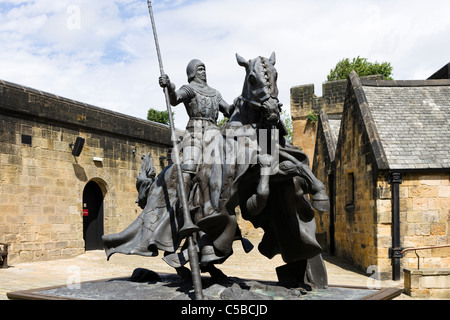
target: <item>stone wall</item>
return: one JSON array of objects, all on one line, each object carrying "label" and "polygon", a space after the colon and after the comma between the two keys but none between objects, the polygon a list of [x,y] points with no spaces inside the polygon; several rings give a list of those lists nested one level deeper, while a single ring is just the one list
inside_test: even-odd
[{"label": "stone wall", "polygon": [[317,179],[324,183],[327,188],[327,194],[330,200],[330,212],[320,212],[316,210],[316,237],[323,250],[330,252],[330,247],[332,244],[333,233],[331,219],[333,219],[334,213],[334,192],[335,188],[334,179],[334,166],[335,146],[332,135],[327,116],[325,112],[321,111],[318,126],[314,157],[312,160],[312,170]]},{"label": "stone wall", "polygon": [[[375,270],[380,279],[392,279],[392,259],[390,255],[393,235],[392,216],[392,197],[390,177],[395,171],[390,170],[383,153],[383,148],[373,116],[361,87],[350,79],[347,93],[342,93],[346,99],[343,103],[340,137],[336,146],[335,157],[330,147],[329,128],[326,127],[327,118],[323,108],[320,113],[313,161],[313,172],[326,186],[334,211],[316,214],[317,230],[317,238],[325,250],[334,249],[334,254],[350,262],[362,271]],[[450,175],[447,168],[442,169],[415,170],[412,165],[401,170],[402,182],[399,186],[400,222],[400,247],[404,248],[449,245]],[[449,267],[450,248],[438,248],[419,251],[421,268],[441,269]],[[293,88],[293,97],[299,109],[296,116],[305,116],[307,108],[315,108],[323,103],[323,98],[306,99],[314,89],[309,86]],[[408,252],[400,259],[402,268],[417,268],[417,258],[413,252]],[[294,137],[299,135],[294,130]]]},{"label": "stone wall", "polygon": [[[343,110],[345,100],[345,96],[348,80],[337,80],[339,81],[324,82],[322,85],[322,97],[315,96],[315,88],[314,84],[310,84],[297,86],[291,88],[291,114],[293,122],[293,144],[298,147],[301,147],[311,160],[313,158],[317,129],[317,125],[307,120],[308,115],[312,112],[319,114],[321,109],[329,115],[340,115]],[[382,79],[382,76],[369,76],[362,79]]]},{"label": "stone wall", "polygon": [[314,92],[315,90],[313,84],[302,85],[291,88],[291,113],[294,119],[302,118],[306,118],[311,111],[314,111],[318,114],[320,110],[324,110],[328,114],[338,114],[342,113],[344,101],[345,101],[345,94],[347,87],[347,80],[337,80],[339,81],[325,82],[322,86],[322,97],[317,97]]},{"label": "stone wall", "polygon": [[[389,257],[389,250],[392,246],[392,198],[389,173],[378,170],[371,148],[371,142],[364,128],[363,114],[365,109],[356,107],[353,101],[348,101],[350,108],[343,113],[343,127],[336,154],[336,227],[335,238],[337,255],[351,262],[363,271],[372,266],[376,266],[379,276],[384,280],[392,277],[392,261]],[[400,185],[400,239],[402,248],[448,245],[450,196],[449,173],[423,173],[411,171],[402,174],[403,181]],[[421,267],[426,268],[449,268],[449,249],[434,249],[421,251]],[[401,260],[403,269],[417,266],[417,260],[414,254],[408,252]]]},{"label": "stone wall", "polygon": [[293,120],[293,144],[307,154],[310,160],[313,158],[314,152],[315,142],[317,130],[317,123],[313,123],[307,120]]},{"label": "stone wall", "polygon": [[[400,187],[400,224],[401,248],[407,248],[440,246],[449,244],[449,216],[450,196],[449,173],[405,173],[401,176],[403,181]],[[378,250],[380,263],[384,269],[388,269],[391,261],[388,257],[388,251],[391,244],[391,231],[392,211],[390,186],[385,177],[380,176],[378,187],[377,213],[379,234]],[[421,268],[450,268],[450,248],[438,248],[436,249],[421,250],[417,252],[420,258],[419,264]],[[418,264],[417,258],[413,251],[407,251],[401,261],[403,268],[417,268]]]},{"label": "stone wall", "polygon": [[[341,136],[337,147],[336,158],[336,216],[335,229],[336,255],[352,263],[365,272],[369,266],[377,265],[377,247],[379,243],[377,229],[376,192],[375,188],[377,179],[375,160],[371,151],[369,138],[364,128],[364,123],[360,108],[349,108],[343,112]],[[349,101],[347,105],[352,106],[354,102]]]},{"label": "stone wall", "polygon": [[[116,233],[127,227],[142,210],[134,203],[137,197],[136,180],[141,164],[141,156],[151,151],[158,171],[162,169],[158,158],[165,156],[170,145],[170,133],[168,127],[116,113],[1,81],[0,90],[0,242],[10,243],[10,263],[71,257],[84,252],[82,204],[82,194],[87,182],[93,180],[101,187],[104,197],[104,233]],[[87,140],[79,157],[73,157],[70,145],[78,136]]]},{"label": "stone wall", "polygon": [[405,279],[405,293],[412,297],[439,299],[450,299],[450,269],[423,269],[419,270],[409,269],[404,269]]},{"label": "stone wall", "polygon": [[323,84],[323,97],[317,97],[314,93],[314,84],[298,86],[291,88],[291,114],[293,121],[293,144],[298,147],[301,147],[311,160],[314,154],[315,143],[317,130],[317,124],[307,120],[308,115],[312,112],[319,114],[320,110],[324,110],[328,114],[338,114],[342,113],[345,97],[345,93],[347,86],[347,80],[341,80],[339,81],[327,82]]},{"label": "stone wall", "polygon": [[[419,247],[438,246],[450,244],[449,234],[450,182],[450,173],[429,173],[425,174],[403,174],[403,182],[400,187],[400,200],[401,224],[402,248]],[[421,258],[420,262],[421,268],[450,268],[450,248],[440,248],[442,249],[422,250],[418,253]],[[413,252],[408,252],[402,260],[405,268],[410,268],[417,267],[417,259]]]}]

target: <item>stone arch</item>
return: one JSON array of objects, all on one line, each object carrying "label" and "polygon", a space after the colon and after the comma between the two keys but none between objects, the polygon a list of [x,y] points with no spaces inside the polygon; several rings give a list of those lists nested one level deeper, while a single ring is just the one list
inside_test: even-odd
[{"label": "stone arch", "polygon": [[104,234],[104,195],[99,183],[94,180],[89,180],[83,188],[82,200],[83,204],[83,237],[85,244],[85,250],[98,250],[103,248],[102,237]]}]

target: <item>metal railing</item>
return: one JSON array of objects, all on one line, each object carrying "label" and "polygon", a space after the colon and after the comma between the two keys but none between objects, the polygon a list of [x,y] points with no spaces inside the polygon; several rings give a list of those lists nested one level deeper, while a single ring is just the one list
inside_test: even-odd
[{"label": "metal railing", "polygon": [[407,252],[412,251],[414,251],[418,261],[417,264],[417,269],[420,270],[420,258],[418,254],[417,255],[417,251],[421,250],[425,250],[443,248],[450,247],[450,243],[446,245],[436,246],[424,247],[408,248],[404,249],[401,251],[401,255],[402,255]]}]

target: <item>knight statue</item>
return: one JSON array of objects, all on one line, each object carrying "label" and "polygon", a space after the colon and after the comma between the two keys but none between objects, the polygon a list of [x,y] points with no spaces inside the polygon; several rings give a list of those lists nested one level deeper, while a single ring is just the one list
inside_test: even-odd
[{"label": "knight statue", "polygon": [[[238,64],[246,69],[243,92],[230,106],[218,91],[208,86],[205,64],[195,58],[187,66],[188,84],[178,89],[164,73],[159,79],[159,85],[168,91],[171,105],[176,106],[183,102],[190,119],[180,143],[182,152],[181,168],[185,185],[179,185],[174,164],[169,164],[157,177],[149,154],[145,157],[137,183],[139,193],[138,202],[144,212],[122,233],[103,236],[105,250],[108,258],[115,253],[155,256],[161,251],[165,254],[163,259],[183,277],[190,273],[184,265],[189,261],[189,255],[181,228],[183,222],[177,188],[184,188],[188,197],[189,214],[198,229],[193,235],[200,266],[203,272],[209,272],[212,278],[227,278],[215,265],[223,263],[232,255],[234,241],[240,241],[246,253],[254,247],[249,241],[243,238],[237,222],[238,210],[243,218],[264,231],[264,235],[258,247],[259,252],[270,259],[280,254],[286,264],[276,269],[280,285],[292,287],[305,287],[305,281],[323,288],[327,286],[326,271],[321,255],[322,249],[316,239],[314,210],[329,211],[329,202],[324,185],[311,172],[307,155],[284,140],[286,132],[280,117],[282,105],[278,99],[276,59],[274,52],[270,58],[258,57],[249,61],[236,54]],[[220,111],[229,119],[220,129],[217,124]]]}]

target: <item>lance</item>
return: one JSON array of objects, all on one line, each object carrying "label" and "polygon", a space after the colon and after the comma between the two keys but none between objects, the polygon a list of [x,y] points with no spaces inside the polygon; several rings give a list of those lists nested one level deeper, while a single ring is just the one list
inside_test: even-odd
[{"label": "lance", "polygon": [[[168,112],[173,148],[172,155],[177,172],[178,184],[177,190],[183,213],[184,225],[182,229],[180,229],[180,236],[187,236],[189,263],[190,261],[191,272],[195,295],[196,300],[202,300],[204,299],[203,295],[200,270],[200,266],[198,257],[198,253],[193,238],[193,233],[200,230],[199,228],[193,224],[189,211],[186,192],[184,186],[184,181],[180,159],[178,141],[176,134],[174,122],[172,116],[172,108],[170,103],[169,92],[168,88],[166,86],[164,90],[167,110]],[[153,31],[156,48],[159,64],[161,76],[165,75],[161,55],[160,49],[152,7],[150,0],[147,0]]]}]

